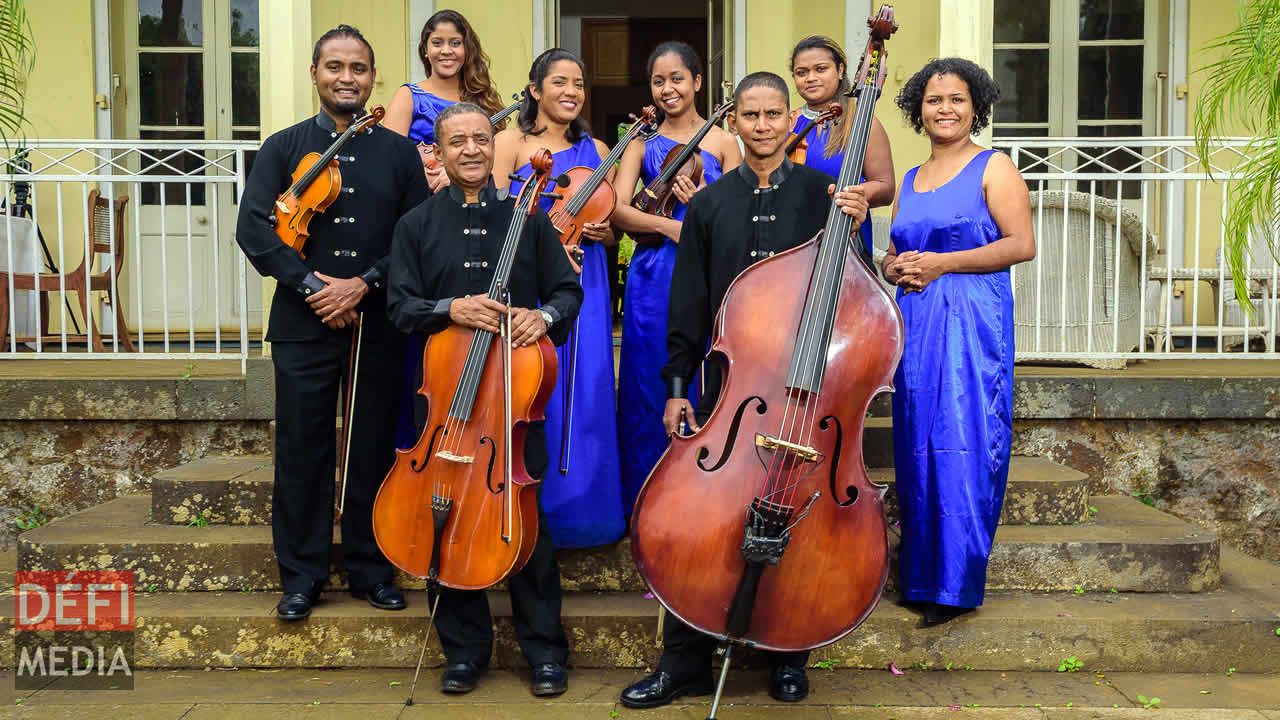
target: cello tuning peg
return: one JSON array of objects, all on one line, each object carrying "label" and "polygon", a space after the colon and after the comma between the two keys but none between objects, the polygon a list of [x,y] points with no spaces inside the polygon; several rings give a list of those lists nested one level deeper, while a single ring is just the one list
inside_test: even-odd
[{"label": "cello tuning peg", "polygon": [[508,179],[513,182],[522,183],[527,179],[513,172],[510,174]]},{"label": "cello tuning peg", "polygon": [[538,195],[543,198],[549,198],[554,200],[558,200],[563,198],[562,194],[554,192],[542,192]]}]

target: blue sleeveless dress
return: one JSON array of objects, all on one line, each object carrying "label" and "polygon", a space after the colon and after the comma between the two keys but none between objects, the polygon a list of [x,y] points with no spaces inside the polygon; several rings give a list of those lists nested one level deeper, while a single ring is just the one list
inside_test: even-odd
[{"label": "blue sleeveless dress", "polygon": [[[825,127],[816,127],[808,137],[808,147],[804,165],[825,173],[833,178],[839,178],[844,156],[843,148],[829,157],[824,156],[829,134],[833,128],[829,125]],[[873,252],[873,230],[872,219],[870,214],[860,228],[860,235],[869,253]],[[800,113],[792,130],[793,133],[801,133],[813,122]],[[866,181],[864,176],[861,180]]]},{"label": "blue sleeveless dress", "polygon": [[[419,400],[417,393],[420,383],[418,375],[425,340],[415,333],[408,336],[399,416],[397,420],[395,443],[398,449],[410,449],[419,438],[414,418],[414,406]],[[415,142],[434,143],[434,125],[437,114],[455,102],[440,98],[418,87],[416,83],[405,83],[411,92],[414,108],[408,138]]]},{"label": "blue sleeveless dress", "polygon": [[[677,245],[668,237],[660,246],[636,246],[627,274],[623,311],[618,396],[618,425],[622,466],[623,501],[629,517],[641,486],[669,443],[662,421],[667,392],[660,372],[667,359],[667,322],[670,287]],[[670,150],[680,143],[661,135],[654,135],[646,143],[640,178],[646,185],[660,174],[663,161]],[[709,152],[701,150],[705,182],[709,184],[721,176],[722,170],[717,158]],[[673,219],[682,220],[688,208],[679,202],[673,212]]]},{"label": "blue sleeveless dress", "polygon": [[[626,531],[620,479],[614,376],[610,287],[606,248],[598,243],[586,241],[580,246],[583,252],[581,282],[585,294],[579,316],[566,343],[557,348],[560,373],[546,409],[546,439],[550,464],[542,481],[541,504],[547,530],[557,548],[591,547],[616,542]],[[602,162],[593,139],[587,136],[573,146],[552,155],[554,176],[578,166],[594,169]],[[569,434],[567,473],[560,472],[566,430]],[[566,391],[572,378],[573,385],[571,418],[566,413]],[[524,178],[533,174],[529,164],[515,171]],[[569,356],[576,351],[576,367],[571,379]],[[553,204],[551,198],[541,200],[544,212]]]},{"label": "blue sleeveless dress", "polygon": [[[944,274],[919,293],[897,294],[905,326],[905,349],[895,377],[893,416],[896,488],[901,510],[900,588],[904,599],[965,607],[978,607],[983,601],[988,560],[1005,493],[1010,457],[1014,363],[1013,303],[1009,270],[990,273]],[[984,246],[1000,238],[1000,232],[987,207],[982,188],[983,173],[993,150],[985,150],[972,159],[959,175],[931,193],[914,192],[915,168],[903,178],[897,217],[890,233],[897,251],[953,252]]]},{"label": "blue sleeveless dress", "polygon": [[439,113],[456,102],[444,99],[422,89],[415,83],[406,83],[405,87],[410,89],[414,105],[414,109],[408,137],[415,142],[434,143],[434,123]]}]

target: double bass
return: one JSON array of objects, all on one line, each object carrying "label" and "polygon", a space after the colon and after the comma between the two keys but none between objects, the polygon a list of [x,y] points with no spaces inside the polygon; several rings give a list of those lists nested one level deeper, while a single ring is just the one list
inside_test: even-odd
[{"label": "double bass", "polygon": [[[465,590],[486,589],[522,568],[532,553],[538,533],[535,479],[525,469],[522,449],[528,422],[542,419],[557,373],[557,358],[550,340],[544,336],[534,344],[514,349],[504,331],[495,347],[495,333],[452,325],[428,338],[423,349],[423,382],[418,392],[426,398],[429,416],[418,440],[409,450],[400,450],[373,503],[373,530],[378,546],[390,562],[410,575],[427,579],[430,584]],[[528,217],[536,213],[538,197],[549,178],[553,159],[546,149],[536,152],[531,162],[536,174],[520,193],[487,296],[507,305],[507,289],[518,244]]]},{"label": "double bass", "polygon": [[270,221],[280,240],[305,258],[304,247],[309,236],[308,224],[314,216],[322,213],[336,200],[342,189],[341,176],[337,154],[354,136],[381,122],[385,114],[384,108],[378,104],[367,114],[353,121],[323,154],[312,152],[306,154],[299,162],[292,175],[292,184],[276,199]]},{"label": "double bass", "polygon": [[[677,176],[689,177],[697,185],[703,176],[703,166],[700,143],[710,131],[734,106],[730,99],[718,106],[689,142],[672,147],[664,158],[661,171],[655,179],[636,193],[631,200],[631,206],[648,214],[671,218],[678,199],[674,192],[674,181]],[[663,237],[660,233],[630,233],[631,238],[638,244],[651,245],[662,243]]]},{"label": "double bass", "polygon": [[[885,487],[871,484],[862,459],[863,420],[873,396],[889,389],[903,346],[903,323],[895,303],[850,246],[852,220],[832,203],[824,229],[810,241],[752,265],[731,283],[714,324],[711,354],[726,367],[720,398],[706,423],[690,436],[675,436],[639,493],[632,517],[632,552],[639,571],[660,603],[686,624],[723,642],[725,655],[711,717],[715,716],[734,645],[778,651],[805,651],[831,643],[852,631],[871,613],[882,592],[889,566],[883,499]],[[837,187],[856,184],[862,171],[875,102],[882,90],[886,68],[884,42],[896,28],[891,7],[884,6],[869,21],[871,32],[854,92],[859,97]]]}]

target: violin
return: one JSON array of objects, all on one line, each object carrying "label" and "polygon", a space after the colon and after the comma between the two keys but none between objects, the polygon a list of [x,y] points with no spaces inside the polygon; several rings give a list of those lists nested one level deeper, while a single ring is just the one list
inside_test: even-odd
[{"label": "violin", "polygon": [[[705,123],[688,143],[674,146],[665,156],[660,173],[652,182],[635,194],[631,201],[632,207],[649,214],[671,218],[678,199],[674,193],[674,179],[681,175],[687,177],[697,185],[703,177],[703,166],[699,144],[711,130],[733,107],[733,101],[729,100],[718,106]],[[629,233],[633,240],[639,244],[646,245],[660,244],[664,237],[658,233]]]},{"label": "violin", "polygon": [[[640,491],[632,516],[632,551],[637,567],[658,600],[684,623],[723,642],[726,668],[734,645],[780,651],[805,651],[831,643],[852,631],[871,613],[882,592],[889,568],[883,486],[871,484],[862,459],[863,420],[872,398],[890,387],[903,347],[904,327],[896,304],[850,246],[852,219],[832,203],[824,229],[808,242],[752,265],[732,282],[714,324],[711,358],[725,364],[722,392],[707,422],[689,437],[676,435]],[[871,31],[856,87],[857,108],[845,150],[838,187],[853,185],[862,174],[874,105],[882,90],[887,66],[884,42],[897,27],[890,5],[869,20]]]},{"label": "violin", "polygon": [[279,239],[305,258],[304,247],[309,236],[308,226],[313,217],[324,212],[337,198],[342,189],[341,176],[337,154],[354,136],[381,122],[385,114],[384,108],[378,104],[367,114],[353,121],[322,155],[311,151],[300,160],[293,173],[291,186],[277,198],[270,221]]},{"label": "violin", "polygon": [[807,157],[808,143],[807,139],[810,133],[817,127],[829,124],[840,117],[843,112],[843,106],[839,103],[833,102],[828,105],[827,109],[814,118],[802,132],[790,134],[787,141],[785,151],[789,159],[796,164],[804,164]]},{"label": "violin", "polygon": [[[489,117],[490,123],[495,129],[520,108],[523,101],[523,93],[517,93],[513,95],[514,102]],[[441,166],[434,152],[434,146],[421,140],[416,146],[425,170],[434,171]]]},{"label": "violin", "polygon": [[512,348],[509,333],[508,284],[517,247],[528,217],[536,213],[541,192],[550,178],[552,154],[543,148],[530,160],[536,174],[520,193],[488,296],[508,306],[498,344],[492,332],[452,325],[428,338],[423,351],[423,382],[418,392],[427,399],[428,419],[416,444],[408,450],[400,450],[373,503],[373,529],[377,545],[392,564],[413,576],[427,578],[429,585],[472,590],[488,588],[524,566],[533,551],[538,532],[535,480],[524,466],[523,448],[528,422],[541,420],[558,372],[555,349],[545,336],[530,346]]},{"label": "violin", "polygon": [[[575,248],[581,243],[584,226],[589,223],[603,223],[610,218],[616,206],[616,192],[606,178],[607,174],[618,162],[629,143],[647,128],[652,126],[657,110],[652,106],[646,106],[613,148],[594,170],[581,166],[571,168],[557,179],[558,190],[552,195],[554,201],[547,214],[558,232],[562,245]],[[566,427],[561,439],[560,473],[567,473],[571,450],[574,387],[576,383],[577,333],[575,325],[567,354],[568,382],[563,397],[565,409]]]}]

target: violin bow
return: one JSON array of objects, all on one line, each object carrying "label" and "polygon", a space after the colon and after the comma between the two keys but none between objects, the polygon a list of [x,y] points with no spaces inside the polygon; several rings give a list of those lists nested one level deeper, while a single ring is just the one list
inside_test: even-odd
[{"label": "violin bow", "polygon": [[348,369],[350,376],[348,384],[346,401],[344,405],[343,428],[344,439],[342,445],[340,483],[336,506],[336,520],[340,521],[343,517],[348,479],[350,447],[353,431],[354,406],[358,379],[363,331],[363,310],[358,315],[356,324],[353,330],[354,340],[349,358]]}]

